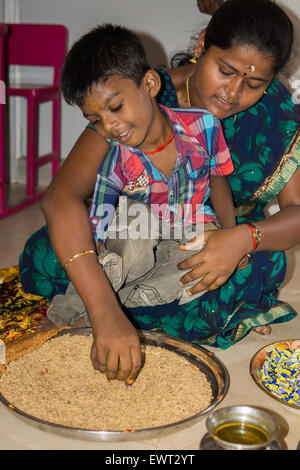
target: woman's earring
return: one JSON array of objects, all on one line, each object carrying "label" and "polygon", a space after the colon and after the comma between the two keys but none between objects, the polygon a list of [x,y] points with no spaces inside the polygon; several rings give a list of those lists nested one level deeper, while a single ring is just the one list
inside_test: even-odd
[{"label": "woman's earring", "polygon": [[267,91],[264,91],[264,95],[267,95],[268,94]]},{"label": "woman's earring", "polygon": [[188,61],[190,62],[192,62],[190,63],[196,64],[198,60],[199,59],[195,56]]}]

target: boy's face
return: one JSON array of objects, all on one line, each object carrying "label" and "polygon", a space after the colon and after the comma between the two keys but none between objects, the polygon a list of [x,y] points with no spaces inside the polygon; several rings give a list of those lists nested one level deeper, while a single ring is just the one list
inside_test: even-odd
[{"label": "boy's face", "polygon": [[125,78],[115,74],[108,78],[106,82],[93,85],[91,92],[85,99],[80,109],[82,110],[84,117],[93,123],[99,133],[105,138],[116,141],[129,146],[142,148],[145,140],[150,132],[154,117],[154,105],[148,87],[144,79],[139,89],[132,79]]}]

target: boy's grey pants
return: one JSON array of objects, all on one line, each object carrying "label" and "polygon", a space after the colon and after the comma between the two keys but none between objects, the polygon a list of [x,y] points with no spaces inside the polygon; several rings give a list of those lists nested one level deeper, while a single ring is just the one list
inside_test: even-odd
[{"label": "boy's grey pants", "polygon": [[[177,239],[174,230],[167,228],[170,232],[170,238],[163,238],[164,228],[160,222],[157,234],[152,232],[152,238],[141,238],[133,239],[130,235],[130,230],[126,239],[117,239],[110,237],[110,228],[107,232],[107,237],[101,245],[98,258],[114,290],[117,294],[121,304],[129,308],[167,304],[177,299],[181,305],[201,296],[204,292],[190,296],[186,292],[196,281],[184,286],[179,286],[179,280],[188,270],[182,271],[177,268],[177,264],[202,250],[186,251],[180,249],[179,245],[189,240],[183,236]],[[87,324],[90,324],[84,305],[72,284],[70,284],[65,295],[58,295],[54,297],[47,313],[48,318],[56,325],[72,325],[80,318],[84,318]],[[215,223],[205,224],[204,230],[209,230],[218,228]],[[123,230],[129,228],[124,226],[119,229],[118,234]],[[128,226],[130,226],[130,219],[128,215]],[[115,217],[118,221],[118,212]]]}]

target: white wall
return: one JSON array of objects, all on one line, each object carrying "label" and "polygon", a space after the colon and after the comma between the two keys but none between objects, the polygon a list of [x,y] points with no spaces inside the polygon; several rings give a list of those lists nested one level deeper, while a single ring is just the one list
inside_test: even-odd
[{"label": "white wall", "polygon": [[[65,24],[69,32],[69,46],[83,34],[96,25],[105,22],[110,22],[122,24],[133,29],[140,34],[146,48],[151,65],[155,66],[162,63],[167,64],[168,59],[174,51],[185,49],[190,40],[191,35],[198,31],[201,18],[204,27],[209,16],[200,14],[196,0],[187,0],[185,4],[180,0],[37,0],[21,0],[21,22],[29,22],[36,23],[40,22]],[[75,141],[86,125],[86,121],[81,116],[80,111],[63,103],[62,116],[62,158],[66,157]]]},{"label": "white wall", "polygon": [[290,65],[286,68],[285,74],[289,76],[293,80],[300,80],[300,0],[276,0],[276,3],[282,7],[289,16],[294,24],[295,32],[295,42],[293,56]]},{"label": "white wall", "polygon": [[[64,24],[69,30],[69,46],[83,34],[97,24],[105,22],[119,23],[133,29],[140,34],[146,48],[150,64],[154,66],[163,63],[167,65],[169,60],[176,51],[185,50],[190,41],[191,36],[196,33],[206,25],[210,17],[200,13],[197,4],[197,0],[58,0],[0,0],[5,5],[14,3],[19,15],[20,22],[27,23],[55,23]],[[62,158],[65,158],[72,147],[75,141],[86,125],[85,121],[78,110],[63,103],[62,112]],[[293,19],[297,32],[297,51],[300,47],[299,28],[300,16],[300,0],[282,0],[276,2],[284,7]],[[42,115],[43,124],[47,130],[41,134],[41,151],[48,151],[47,147],[50,143],[48,127],[49,116],[50,110],[43,104]],[[288,72],[294,78],[300,78],[299,56]],[[32,77],[27,78],[32,82]]]}]

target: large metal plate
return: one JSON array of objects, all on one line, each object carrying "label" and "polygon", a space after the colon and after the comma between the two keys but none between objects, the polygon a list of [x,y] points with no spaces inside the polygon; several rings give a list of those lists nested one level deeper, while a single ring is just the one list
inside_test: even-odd
[{"label": "large metal plate", "polygon": [[[108,441],[122,441],[153,438],[185,428],[201,420],[209,414],[217,407],[227,394],[229,387],[229,375],[227,370],[220,360],[212,353],[206,349],[168,335],[151,331],[139,331],[141,344],[162,347],[174,352],[184,357],[191,363],[198,367],[201,372],[204,373],[211,386],[213,398],[209,406],[204,410],[186,419],[166,425],[157,427],[136,430],[135,432],[117,431],[89,430],[64,426],[38,419],[13,406],[6,399],[0,392],[0,400],[15,416],[40,429],[53,433],[68,437],[87,440]],[[76,335],[84,335],[91,336],[92,332],[91,328],[78,328],[74,329],[67,329],[58,333],[56,337],[67,334]]]}]

